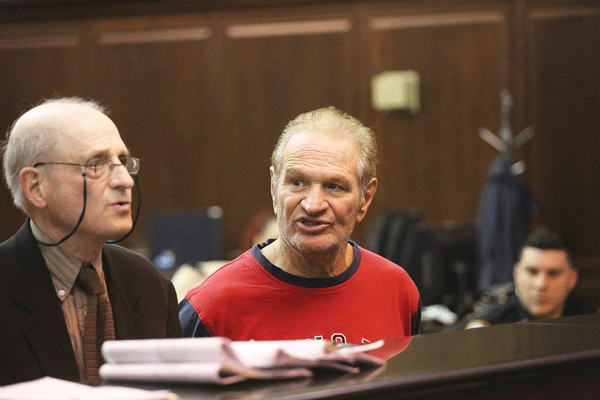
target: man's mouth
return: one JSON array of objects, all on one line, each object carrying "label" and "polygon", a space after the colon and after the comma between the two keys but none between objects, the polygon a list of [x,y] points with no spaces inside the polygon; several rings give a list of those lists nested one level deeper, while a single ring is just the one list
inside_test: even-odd
[{"label": "man's mouth", "polygon": [[303,221],[302,223],[309,226],[315,226],[320,225],[323,223],[316,221],[306,220],[308,221]]},{"label": "man's mouth", "polygon": [[129,210],[131,205],[130,202],[126,201],[119,201],[111,203],[111,207],[113,207],[122,210]]},{"label": "man's mouth", "polygon": [[315,232],[320,231],[326,228],[330,225],[328,222],[321,220],[305,218],[298,220],[298,224],[304,229],[306,230]]}]

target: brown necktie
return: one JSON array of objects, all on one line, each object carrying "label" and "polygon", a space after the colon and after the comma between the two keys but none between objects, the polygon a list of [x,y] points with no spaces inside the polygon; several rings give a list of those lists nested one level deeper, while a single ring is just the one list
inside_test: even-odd
[{"label": "brown necktie", "polygon": [[77,278],[77,282],[88,295],[88,299],[87,310],[84,322],[83,349],[85,372],[84,380],[89,381],[99,381],[98,371],[101,361],[101,355],[100,350],[102,343],[106,340],[114,340],[115,338],[112,311],[108,297],[101,282],[98,274],[92,264],[84,264]]}]

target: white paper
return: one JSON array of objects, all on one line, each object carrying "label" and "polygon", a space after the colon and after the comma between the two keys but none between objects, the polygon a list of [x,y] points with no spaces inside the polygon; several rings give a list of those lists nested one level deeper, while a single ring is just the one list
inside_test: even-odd
[{"label": "white paper", "polygon": [[104,360],[108,363],[118,363],[122,364],[129,363],[159,363],[192,362],[218,363],[235,358],[229,345],[231,341],[225,338],[212,337],[210,338],[193,338],[159,339],[130,340],[108,341],[104,342],[101,349]]},{"label": "white paper", "polygon": [[255,341],[231,341],[225,338],[186,338],[184,339],[156,339],[109,341],[102,345],[102,353],[107,363],[100,368],[100,378],[107,380],[147,381],[230,384],[247,379],[285,379],[310,377],[314,368],[323,368],[355,373],[360,372],[360,365],[379,366],[386,362],[364,352],[381,347],[383,340],[372,344],[339,348],[331,342],[322,340]]},{"label": "white paper", "polygon": [[266,368],[279,367],[293,360],[309,360],[316,361],[327,354],[337,350],[336,346],[330,342],[322,340],[292,340],[288,341],[236,341],[229,343],[232,349],[242,363],[257,368]]},{"label": "white paper", "polygon": [[232,364],[210,363],[163,363],[161,364],[104,364],[100,369],[100,375],[103,379],[112,380],[137,381],[167,382],[178,383],[207,383],[230,384],[249,379],[267,380],[278,379],[306,378],[312,376],[312,372],[304,368],[290,368],[278,370],[260,370]]},{"label": "white paper", "polygon": [[176,400],[177,396],[171,392],[166,390],[149,391],[145,390],[131,388],[112,386],[103,386],[95,387],[73,382],[50,377],[45,377],[39,379],[0,387],[0,399],[7,400]]}]

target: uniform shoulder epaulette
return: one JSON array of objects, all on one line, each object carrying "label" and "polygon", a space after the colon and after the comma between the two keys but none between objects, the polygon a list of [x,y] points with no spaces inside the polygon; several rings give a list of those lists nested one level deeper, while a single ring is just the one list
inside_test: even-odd
[{"label": "uniform shoulder epaulette", "polygon": [[473,305],[473,312],[478,313],[491,307],[496,307],[497,305],[501,305],[506,304],[513,295],[515,295],[515,290],[514,283],[510,282],[505,284],[495,286],[491,288],[487,291],[483,293],[480,297]]},{"label": "uniform shoulder epaulette", "polygon": [[496,324],[504,317],[502,316],[517,306],[518,306],[518,299],[515,294],[514,283],[510,282],[505,284],[498,285],[483,293],[478,301],[474,304],[472,312],[466,317],[467,321],[464,327],[466,329],[477,327],[488,326]]}]

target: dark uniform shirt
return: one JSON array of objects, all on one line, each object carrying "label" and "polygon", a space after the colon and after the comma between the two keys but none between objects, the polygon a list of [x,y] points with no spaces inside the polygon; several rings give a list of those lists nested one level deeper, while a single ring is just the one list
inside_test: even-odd
[{"label": "dark uniform shirt", "polygon": [[[514,283],[509,283],[498,286],[483,294],[480,300],[475,303],[473,311],[464,317],[461,321],[449,328],[449,330],[465,329],[469,328],[527,321],[534,319],[532,315],[521,304],[515,292]],[[562,316],[569,316],[583,314],[586,312],[580,302],[572,298],[568,298]]]}]

